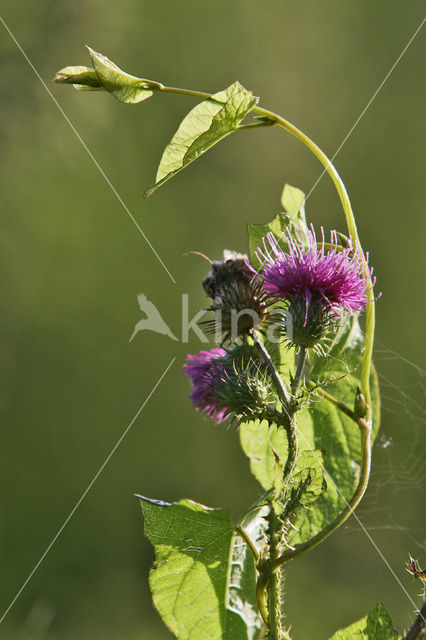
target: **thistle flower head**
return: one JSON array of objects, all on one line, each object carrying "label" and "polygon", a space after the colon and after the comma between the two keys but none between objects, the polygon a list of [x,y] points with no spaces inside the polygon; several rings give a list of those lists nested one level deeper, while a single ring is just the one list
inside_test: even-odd
[{"label": "thistle flower head", "polygon": [[264,289],[272,298],[291,301],[297,298],[304,301],[306,324],[311,303],[318,303],[332,316],[341,316],[344,309],[350,313],[358,313],[363,311],[367,302],[366,281],[362,275],[364,260],[358,248],[354,247],[350,238],[345,249],[338,246],[337,231],[332,231],[330,243],[326,246],[323,229],[321,228],[322,242],[318,244],[312,224],[311,228],[303,227],[303,236],[295,239],[287,229],[282,238],[288,246],[288,252],[284,251],[273,234],[269,233],[263,241],[263,248],[259,248],[257,254],[259,261],[264,264],[262,275]]},{"label": "thistle flower head", "polygon": [[239,345],[228,351],[221,348],[216,348],[209,351],[202,351],[197,355],[188,355],[183,371],[189,375],[192,384],[191,397],[194,406],[208,415],[218,424],[230,417],[241,419],[241,417],[251,418],[261,412],[270,399],[274,405],[276,401],[268,374],[262,362],[258,360],[252,347],[245,345]]},{"label": "thistle flower head", "polygon": [[187,355],[187,363],[183,366],[183,370],[190,377],[192,386],[190,397],[195,408],[204,412],[218,424],[226,418],[227,409],[220,405],[217,396],[217,384],[223,376],[225,372],[225,368],[223,364],[220,360],[226,353],[223,348],[218,347],[208,351],[202,351],[197,355]]}]

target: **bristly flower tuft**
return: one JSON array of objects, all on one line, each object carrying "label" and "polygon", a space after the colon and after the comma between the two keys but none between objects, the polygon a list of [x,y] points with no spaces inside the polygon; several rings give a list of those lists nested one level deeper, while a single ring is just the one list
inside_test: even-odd
[{"label": "bristly flower tuft", "polygon": [[237,423],[241,418],[251,418],[262,413],[267,404],[275,405],[277,399],[272,387],[270,377],[263,362],[258,360],[255,350],[247,345],[238,345],[226,352],[223,348],[216,348],[209,351],[202,351],[197,355],[188,355],[183,371],[189,375],[192,384],[191,397],[194,406],[208,415],[218,424],[230,417],[235,418]]},{"label": "bristly flower tuft", "polygon": [[331,232],[331,242],[326,246],[323,229],[321,227],[322,241],[319,245],[312,224],[310,229],[303,227],[301,237],[297,239],[292,236],[288,230],[283,233],[283,239],[288,247],[288,252],[284,251],[273,234],[269,233],[263,241],[263,248],[258,248],[257,257],[263,265],[261,276],[264,288],[268,295],[277,300],[293,300],[298,298],[304,302],[304,325],[308,320],[309,307],[316,302],[332,316],[339,317],[345,311],[351,314],[363,312],[367,302],[367,283],[362,273],[364,266],[363,258],[358,248],[354,247],[350,238],[345,248],[339,246],[336,230]]},{"label": "bristly flower tuft", "polygon": [[195,408],[204,412],[218,424],[226,419],[227,409],[220,405],[217,396],[217,385],[225,373],[225,368],[220,359],[224,356],[226,352],[223,348],[218,347],[208,351],[202,351],[197,355],[187,355],[187,363],[183,366],[183,370],[190,377],[192,386],[190,397]]}]

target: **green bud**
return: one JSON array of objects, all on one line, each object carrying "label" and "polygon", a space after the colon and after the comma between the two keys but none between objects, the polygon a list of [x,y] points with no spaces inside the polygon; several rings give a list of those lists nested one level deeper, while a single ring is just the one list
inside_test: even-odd
[{"label": "green bud", "polygon": [[361,391],[361,390],[358,386],[355,398],[354,407],[354,413],[359,417],[363,418],[367,415],[368,411],[368,405],[365,400],[365,398]]},{"label": "green bud", "polygon": [[315,347],[325,336],[331,327],[332,323],[328,311],[320,301],[312,300],[306,313],[306,300],[301,297],[295,297],[290,303],[286,315],[286,334],[289,341],[294,345],[308,347]]},{"label": "green bud", "polygon": [[217,399],[222,406],[227,408],[230,413],[250,419],[264,411],[265,407],[269,404],[275,404],[277,400],[268,374],[264,367],[254,362],[250,362],[249,364],[240,369],[234,364],[231,369],[226,368],[222,380],[217,388]]}]

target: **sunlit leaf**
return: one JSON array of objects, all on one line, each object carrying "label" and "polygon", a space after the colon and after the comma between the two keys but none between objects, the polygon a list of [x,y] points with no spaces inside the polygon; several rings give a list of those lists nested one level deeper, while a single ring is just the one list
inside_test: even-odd
[{"label": "sunlit leaf", "polygon": [[239,83],[236,82],[225,90],[215,94],[192,109],[184,119],[163,154],[157,173],[155,185],[146,191],[143,196],[147,197],[174,175],[189,164],[222,139],[237,129],[241,121],[257,103],[257,99]]},{"label": "sunlit leaf", "polygon": [[72,84],[77,90],[104,90],[110,92],[118,101],[126,103],[138,103],[152,96],[153,94],[152,88],[159,85],[150,81],[130,75],[124,72],[108,58],[87,46],[94,67],[78,66],[69,66],[58,71],[54,78],[54,82],[61,83]]},{"label": "sunlit leaf", "polygon": [[243,451],[249,458],[251,471],[264,489],[267,490],[273,486],[275,477],[275,470],[277,462],[276,457],[284,461],[286,460],[288,448],[286,434],[284,429],[275,425],[271,425],[266,421],[255,420],[241,424],[239,430],[240,440]]},{"label": "sunlit leaf", "polygon": [[248,223],[247,227],[249,238],[249,256],[251,265],[257,269],[261,268],[262,264],[257,257],[256,253],[258,248],[263,249],[263,240],[268,233],[273,233],[278,241],[282,239],[282,235],[290,223],[291,219],[290,216],[284,213],[278,213],[271,222],[264,224],[254,224]]},{"label": "sunlit leaf", "polygon": [[249,248],[249,255],[251,264],[256,268],[261,268],[262,266],[256,255],[258,247],[262,249],[263,245],[263,240],[268,233],[273,233],[278,242],[285,247],[285,243],[282,242],[282,235],[289,225],[293,223],[299,224],[301,222],[306,224],[304,207],[305,195],[301,190],[290,185],[286,184],[284,187],[281,198],[281,202],[284,212],[278,213],[272,221],[264,224],[248,224]]},{"label": "sunlit leaf", "polygon": [[106,57],[88,47],[97,76],[101,85],[121,102],[128,103],[138,103],[152,96],[153,92],[146,85],[146,80],[135,77],[124,72],[116,65]]},{"label": "sunlit leaf", "polygon": [[53,80],[58,83],[64,83],[76,85],[79,87],[86,87],[90,89],[104,89],[96,73],[94,68],[83,66],[70,66],[64,68],[57,72]]},{"label": "sunlit leaf", "polygon": [[199,640],[203,638],[222,638],[226,640],[256,640],[262,625],[257,609],[255,595],[256,573],[253,559],[245,543],[236,530],[227,511],[223,509],[212,509],[187,499],[171,504],[147,499],[139,495],[144,519],[144,532],[155,548],[155,562],[150,574],[150,585],[154,603],[165,623],[179,640]]},{"label": "sunlit leaf", "polygon": [[379,603],[368,615],[349,626],[336,632],[329,640],[398,640],[399,635],[393,627],[391,619],[387,611],[383,605]]},{"label": "sunlit leaf", "polygon": [[298,489],[299,485],[303,484],[308,480],[306,488],[301,495],[298,504],[305,506],[311,505],[326,490],[327,486],[324,477],[324,453],[320,450],[304,450],[298,457],[295,471],[291,479],[290,490]]},{"label": "sunlit leaf", "polygon": [[302,222],[306,224],[305,211],[304,205],[305,201],[305,194],[299,189],[288,184],[287,183],[284,187],[281,198],[281,203],[285,212],[289,214],[294,221],[298,222]]}]

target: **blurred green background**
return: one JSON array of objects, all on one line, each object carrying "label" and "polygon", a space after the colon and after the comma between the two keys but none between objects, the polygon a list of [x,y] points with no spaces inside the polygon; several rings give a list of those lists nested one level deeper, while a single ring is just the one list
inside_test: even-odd
[{"label": "blurred green background", "polygon": [[[207,303],[200,285],[207,265],[183,253],[197,249],[216,259],[225,247],[246,250],[245,222],[264,222],[277,212],[284,181],[310,192],[321,172],[320,164],[296,140],[274,128],[244,133],[224,141],[147,201],[140,200],[143,190],[152,183],[161,152],[194,99],[163,94],[137,106],[123,105],[104,93],[82,93],[50,83],[55,71],[69,64],[89,64],[86,42],[131,73],[189,88],[218,91],[237,79],[261,98],[261,103],[291,120],[333,155],[423,18],[424,4],[419,1],[391,3],[385,0],[348,2],[220,0],[214,2],[137,0],[109,3],[98,0],[3,0],[1,15],[176,279],[174,286],[4,27],[0,25],[1,271],[0,400],[2,432],[1,493],[1,611],[6,609],[173,357],[175,362],[1,624],[0,638],[162,640],[171,637],[152,607],[146,581],[153,550],[144,538],[135,492],[170,501],[188,496],[211,506],[227,506],[235,517],[261,493],[239,448],[237,434],[205,420],[190,407],[187,381],[179,372],[187,353],[201,349],[195,334],[188,345],[146,331],[127,343],[136,322],[141,318],[136,295],[142,291],[157,305],[175,333],[180,332],[180,293],[188,293],[193,313]],[[383,431],[374,451],[374,470],[369,492],[357,515],[396,575],[393,574],[356,520],[288,569],[287,604],[295,639],[325,638],[383,601],[401,630],[410,621],[419,588],[403,568],[409,551],[426,566],[424,459],[426,447],[424,424],[424,234],[424,80],[425,34],[421,30],[335,159],[350,194],[365,247],[369,250],[383,296],[379,303],[376,362],[383,382]],[[328,178],[324,176],[308,200],[307,211],[314,224],[345,229],[339,203]]]}]

